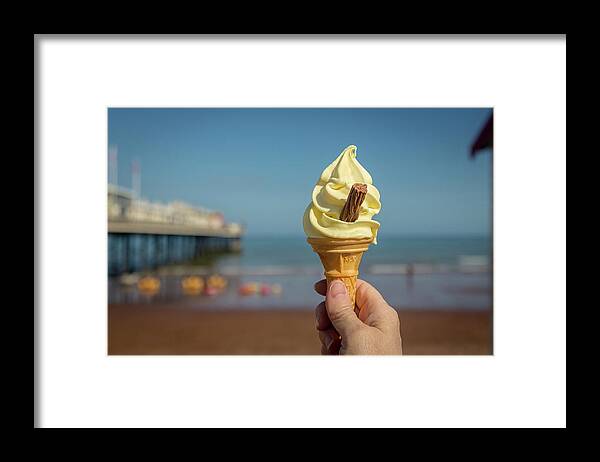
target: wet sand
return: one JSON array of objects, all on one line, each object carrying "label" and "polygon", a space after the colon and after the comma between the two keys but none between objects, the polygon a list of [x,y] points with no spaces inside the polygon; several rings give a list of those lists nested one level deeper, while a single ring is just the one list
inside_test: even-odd
[{"label": "wet sand", "polygon": [[[314,325],[314,313],[309,310],[264,310],[259,311],[237,310],[194,310],[182,308],[176,305],[153,305],[111,304],[108,310],[108,354],[115,355],[320,355],[320,345]],[[400,310],[404,355],[487,355],[492,353],[491,311],[466,311]]]}]

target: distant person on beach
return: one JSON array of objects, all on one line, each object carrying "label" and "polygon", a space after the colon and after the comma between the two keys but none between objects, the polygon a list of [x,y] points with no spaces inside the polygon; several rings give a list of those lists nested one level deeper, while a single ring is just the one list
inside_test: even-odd
[{"label": "distant person on beach", "polygon": [[355,312],[344,283],[336,280],[332,282],[328,291],[326,280],[320,280],[315,285],[316,292],[326,297],[325,301],[320,303],[316,308],[316,327],[319,332],[319,338],[322,344],[321,353],[327,355],[402,355],[402,345],[400,333],[400,321],[397,313],[374,287],[365,281],[357,280],[356,295],[356,305],[361,308],[358,316]]},{"label": "distant person on beach", "polygon": [[413,285],[414,267],[413,263],[408,263],[407,267],[406,268],[406,280],[408,288],[411,289]]}]

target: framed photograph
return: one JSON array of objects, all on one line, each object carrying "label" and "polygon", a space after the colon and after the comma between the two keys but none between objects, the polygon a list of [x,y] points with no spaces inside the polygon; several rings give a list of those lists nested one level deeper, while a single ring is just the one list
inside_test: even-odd
[{"label": "framed photograph", "polygon": [[[34,292],[34,427],[566,427],[566,35],[522,36],[369,36],[35,35],[34,40]],[[335,404],[335,414],[325,420],[319,406]]]}]

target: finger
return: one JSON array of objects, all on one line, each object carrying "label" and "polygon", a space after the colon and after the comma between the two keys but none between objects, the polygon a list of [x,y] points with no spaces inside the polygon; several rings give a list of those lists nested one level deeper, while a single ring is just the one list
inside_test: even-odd
[{"label": "finger", "polygon": [[336,340],[329,349],[328,352],[329,355],[339,355],[339,353],[341,346],[341,340]]},{"label": "finger", "polygon": [[324,355],[339,355],[339,348],[334,350],[330,351],[324,346],[321,346],[321,354]]},{"label": "finger", "polygon": [[383,331],[392,330],[398,328],[399,319],[396,310],[391,307],[376,288],[364,280],[357,280],[356,301],[358,308],[360,306],[359,319],[369,326],[376,327]]},{"label": "finger", "polygon": [[318,336],[321,343],[325,348],[328,348],[335,339],[337,336],[334,329],[326,329],[328,330],[320,331],[318,332]]},{"label": "finger", "polygon": [[316,320],[315,322],[317,330],[325,330],[333,326],[330,321],[326,311],[325,302],[321,302],[315,309],[315,316]]},{"label": "finger", "polygon": [[356,304],[360,307],[361,311],[365,309],[369,309],[374,310],[383,304],[388,304],[378,290],[372,285],[364,280],[358,279],[356,285]]},{"label": "finger", "polygon": [[322,346],[322,352],[323,348],[327,353],[325,354],[338,354],[341,344],[341,340],[339,334],[332,328],[324,331],[319,331],[319,338],[321,342]]},{"label": "finger", "polygon": [[326,296],[326,311],[333,326],[342,337],[346,337],[350,335],[355,331],[363,326],[361,322],[354,311],[354,306],[348,294],[345,284],[339,280],[333,280],[329,286]]},{"label": "finger", "polygon": [[314,288],[317,293],[323,296],[327,295],[326,294],[327,288],[327,283],[325,279],[322,279],[314,284]]}]

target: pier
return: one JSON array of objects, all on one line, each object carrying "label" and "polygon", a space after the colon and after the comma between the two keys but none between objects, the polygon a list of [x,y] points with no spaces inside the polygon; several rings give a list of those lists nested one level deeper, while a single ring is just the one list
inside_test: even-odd
[{"label": "pier", "polygon": [[174,264],[220,253],[241,251],[242,226],[236,223],[226,223],[221,213],[179,202],[161,204],[135,199],[134,192],[109,184],[108,196],[108,276],[154,269],[161,265]]}]

